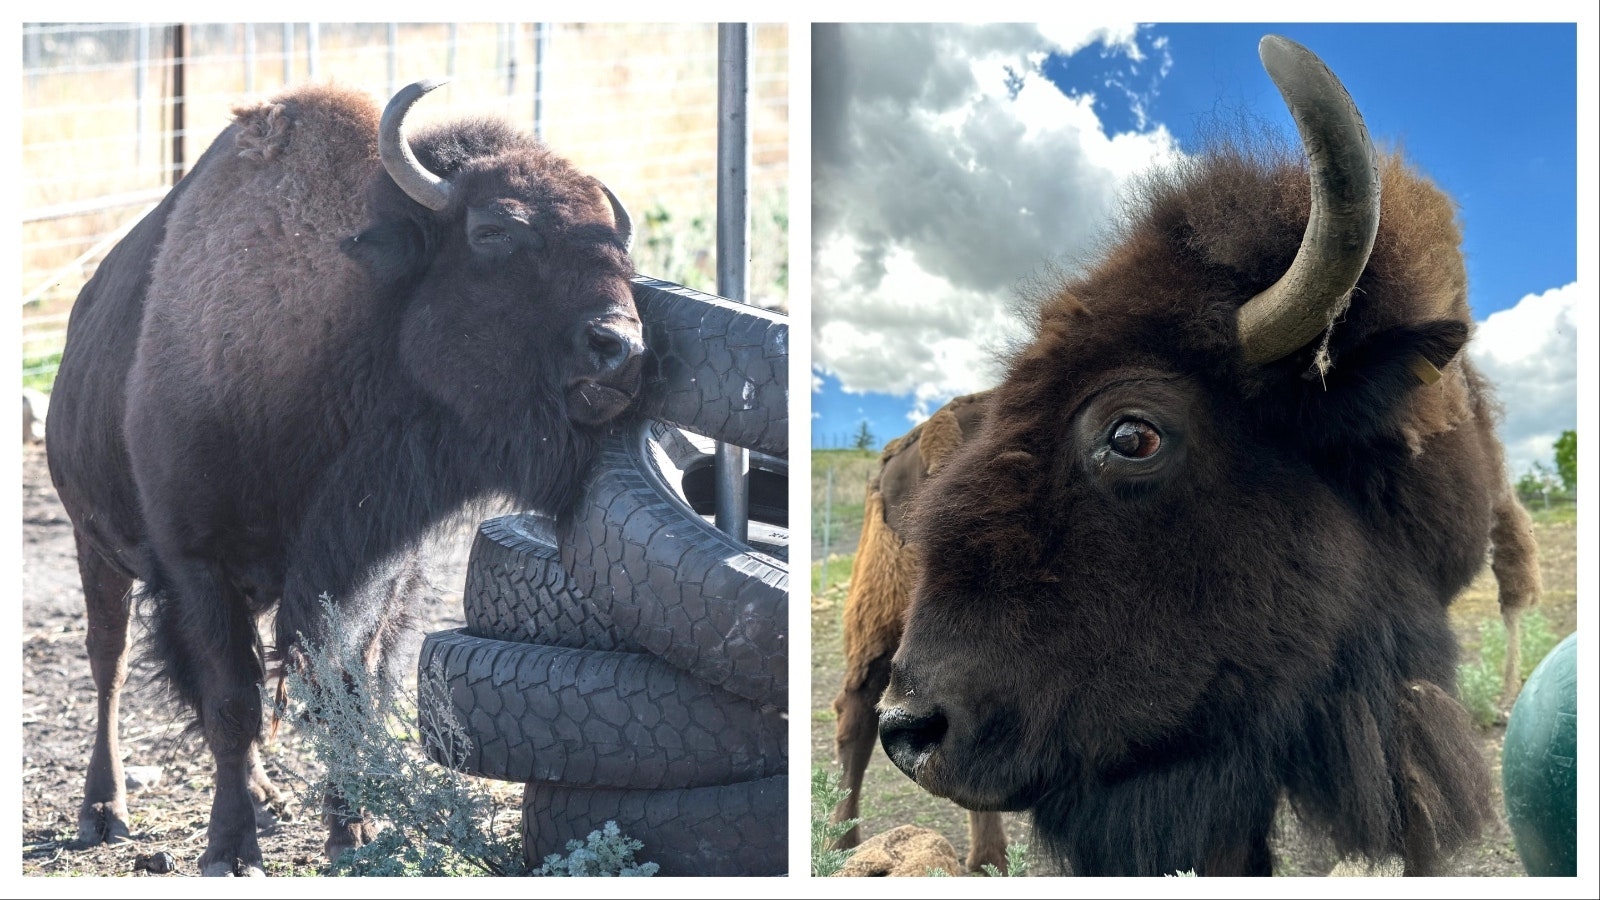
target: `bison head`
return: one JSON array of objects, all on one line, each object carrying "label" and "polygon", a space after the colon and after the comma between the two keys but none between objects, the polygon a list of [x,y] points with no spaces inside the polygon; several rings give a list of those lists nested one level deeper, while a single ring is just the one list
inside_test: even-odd
[{"label": "bison head", "polygon": [[[1454,397],[1475,377],[1455,355],[1469,331],[1458,235],[1449,201],[1401,162],[1376,155],[1348,94],[1315,56],[1283,38],[1265,38],[1261,57],[1294,113],[1310,165],[1288,153],[1223,147],[1148,180],[1122,237],[1095,265],[1042,298],[1031,343],[1016,352],[979,431],[919,493],[910,532],[925,562],[881,706],[881,741],[894,763],[926,789],[976,810],[1034,810],[1042,840],[1083,874],[1252,869],[1282,790],[1309,808],[1350,810],[1337,837],[1342,849],[1393,846],[1385,829],[1409,815],[1393,786],[1405,777],[1444,778],[1430,756],[1451,742],[1416,739],[1435,726],[1420,712],[1453,685],[1454,644],[1442,607],[1482,564],[1495,475],[1483,439],[1429,425]],[[1448,801],[1430,813],[1448,830]]]},{"label": "bison head", "polygon": [[630,406],[640,387],[644,351],[641,326],[631,294],[631,219],[612,191],[529,137],[496,120],[475,120],[427,129],[408,141],[403,120],[417,99],[443,82],[425,81],[407,86],[390,101],[380,124],[379,147],[383,168],[368,191],[374,224],[345,244],[348,252],[367,267],[380,291],[392,296],[397,307],[399,353],[408,373],[432,396],[474,426],[517,409],[564,410],[566,418],[580,426],[600,426]]}]

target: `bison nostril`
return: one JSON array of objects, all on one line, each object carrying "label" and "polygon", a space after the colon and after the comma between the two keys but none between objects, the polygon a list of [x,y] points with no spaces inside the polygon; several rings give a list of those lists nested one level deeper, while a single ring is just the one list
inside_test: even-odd
[{"label": "bison nostril", "polygon": [[918,767],[943,739],[949,727],[948,718],[937,708],[921,713],[915,713],[903,707],[893,706],[880,711],[879,727],[880,739],[886,753],[899,768],[915,780]]},{"label": "bison nostril", "polygon": [[633,358],[641,353],[643,349],[642,344],[636,339],[609,327],[601,325],[590,325],[586,333],[587,348],[593,355],[599,374],[607,374],[621,369]]}]

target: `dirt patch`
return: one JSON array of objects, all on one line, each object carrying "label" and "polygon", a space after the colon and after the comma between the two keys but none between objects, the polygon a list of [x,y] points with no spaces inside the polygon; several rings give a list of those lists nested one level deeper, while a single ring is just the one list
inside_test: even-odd
[{"label": "dirt patch", "polygon": [[[969,846],[966,812],[949,802],[926,793],[901,774],[878,750],[866,771],[861,800],[863,836],[882,834],[900,825],[915,824],[940,831],[964,858]],[[825,766],[835,759],[833,744],[835,721],[831,703],[843,676],[841,617],[847,583],[832,583],[824,595],[812,598],[812,680],[811,747],[813,762]],[[1477,845],[1458,854],[1444,874],[1459,876],[1519,876],[1526,875],[1504,818],[1504,801],[1499,797],[1500,757],[1505,727],[1499,726],[1477,731],[1496,786],[1497,818]],[[1572,631],[1576,621],[1576,528],[1572,522],[1536,522],[1546,594],[1542,610],[1558,636]],[[1340,861],[1327,842],[1305,832],[1291,812],[1280,811],[1273,841],[1278,874],[1293,876],[1326,876]],[[1457,631],[1469,653],[1477,648],[1479,623],[1486,617],[1499,617],[1493,602],[1494,580],[1486,569],[1452,609]],[[1009,841],[1031,843],[1031,828],[1023,814],[1005,814],[1005,826]]]},{"label": "dirt patch", "polygon": [[[95,695],[86,653],[83,608],[71,525],[50,483],[43,448],[31,445],[23,450],[22,615],[22,874],[27,875],[143,875],[137,861],[165,850],[177,860],[177,875],[197,875],[195,863],[205,847],[212,777],[209,755],[198,738],[184,733],[189,718],[163,696],[144,668],[135,663],[123,702],[121,729],[126,766],[154,767],[160,781],[129,793],[132,843],[72,850],[95,721]],[[323,844],[326,834],[316,807],[294,802],[291,821],[277,823],[259,836],[270,875],[313,875],[326,873]],[[419,611],[421,634],[462,625],[461,594],[473,529],[470,525],[436,540],[429,558],[440,600]],[[318,767],[289,722],[264,752],[264,766],[277,785],[298,797]],[[514,814],[522,786],[494,782],[496,792],[505,791]],[[406,659],[415,659],[415,645],[406,648]]]}]

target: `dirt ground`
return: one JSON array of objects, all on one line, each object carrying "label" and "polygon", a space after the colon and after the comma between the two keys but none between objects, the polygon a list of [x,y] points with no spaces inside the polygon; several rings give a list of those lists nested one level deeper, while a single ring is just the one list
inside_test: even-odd
[{"label": "dirt ground", "polygon": [[[967,813],[950,802],[925,793],[890,764],[879,750],[866,771],[861,800],[863,837],[869,837],[908,823],[930,828],[946,836],[963,860],[968,848]],[[834,580],[823,595],[812,597],[812,687],[811,750],[814,763],[828,766],[835,758],[833,745],[835,720],[831,705],[843,672],[840,620],[847,583]],[[1547,523],[1536,523],[1546,594],[1541,608],[1558,636],[1571,632],[1576,624],[1576,528],[1571,522]],[[1498,818],[1477,845],[1458,854],[1447,874],[1458,876],[1521,876],[1526,875],[1504,817],[1504,803],[1498,795],[1501,747],[1504,725],[1478,731],[1496,785]],[[1327,876],[1340,861],[1327,843],[1302,831],[1292,812],[1280,812],[1273,843],[1278,874],[1290,876]],[[1465,652],[1473,653],[1478,643],[1477,621],[1496,616],[1494,580],[1487,569],[1453,606],[1453,613]],[[1005,814],[1004,819],[1009,841],[1030,843],[1030,827],[1024,814]],[[1034,875],[1056,874],[1042,869],[1036,860]]]},{"label": "dirt ground", "polygon": [[[129,793],[132,843],[81,850],[72,848],[95,720],[95,695],[86,655],[83,606],[71,526],[49,480],[43,446],[29,446],[23,451],[22,662],[22,875],[147,876],[139,861],[164,851],[176,858],[175,876],[197,875],[195,863],[204,848],[210,801],[211,766],[201,741],[184,733],[185,723],[135,662],[124,698],[121,729],[126,766],[149,767],[159,781]],[[326,834],[315,807],[294,803],[292,820],[275,824],[260,835],[268,875],[315,875],[326,871],[322,847]],[[442,601],[421,612],[421,634],[461,625],[461,591],[473,531],[470,525],[435,542],[431,575]],[[288,722],[263,755],[267,771],[279,787],[298,797],[317,767]],[[505,785],[504,789],[520,797],[520,785]],[[508,798],[515,816],[517,796]],[[416,643],[405,649],[414,659]]]}]

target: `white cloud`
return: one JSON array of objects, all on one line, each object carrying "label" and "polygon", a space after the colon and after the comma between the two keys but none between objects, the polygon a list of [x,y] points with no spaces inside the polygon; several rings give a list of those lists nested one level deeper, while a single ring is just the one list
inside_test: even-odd
[{"label": "white cloud", "polygon": [[1474,362],[1495,386],[1506,415],[1500,433],[1506,449],[1508,468],[1513,478],[1527,471],[1536,461],[1553,466],[1553,444],[1563,430],[1576,429],[1577,407],[1577,327],[1574,310],[1579,296],[1577,283],[1522,297],[1516,306],[1492,314],[1478,325],[1468,349]]},{"label": "white cloud", "polygon": [[1018,327],[1009,312],[1015,285],[1053,261],[1079,259],[1110,220],[1119,190],[1131,175],[1178,152],[1166,129],[1107,137],[1090,96],[1066,97],[1038,71],[1050,52],[1114,52],[1142,61],[1134,27],[900,25],[823,27],[814,32],[813,145],[813,364],[838,378],[845,390],[910,394],[924,415],[950,396],[987,387],[1000,375],[990,361]]}]

